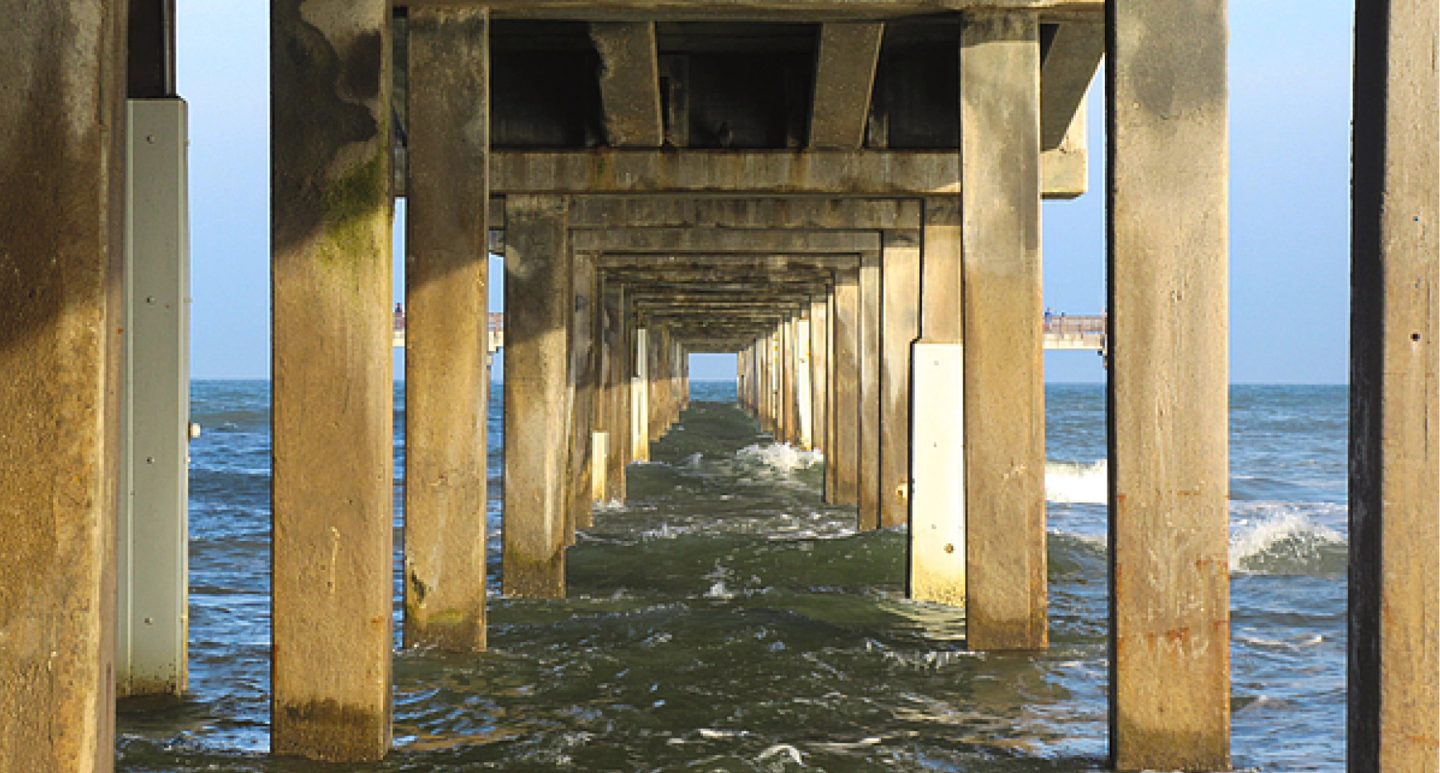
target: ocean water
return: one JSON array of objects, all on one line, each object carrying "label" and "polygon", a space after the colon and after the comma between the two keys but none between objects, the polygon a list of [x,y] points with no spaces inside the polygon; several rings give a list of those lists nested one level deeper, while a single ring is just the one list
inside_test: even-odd
[{"label": "ocean water", "polygon": [[[559,602],[499,597],[500,389],[490,409],[491,650],[474,656],[402,650],[395,639],[395,750],[382,764],[338,766],[268,757],[269,383],[214,381],[193,386],[193,416],[206,430],[191,446],[191,693],[166,706],[121,704],[117,767],[120,771],[542,771],[562,767],[598,771],[1103,771],[1106,754],[1105,394],[1098,384],[1047,387],[1051,649],[1039,654],[986,654],[965,651],[963,615],[944,607],[904,599],[905,535],[899,529],[857,534],[853,509],[821,503],[822,457],[776,444],[734,406],[731,383],[696,383],[691,408],[653,451],[653,461],[630,468],[630,502],[605,506],[569,553],[569,598]],[[1236,767],[1267,771],[1341,771],[1344,767],[1346,389],[1342,387],[1236,386],[1232,392],[1233,749]],[[401,413],[397,412],[396,471],[402,470]],[[397,477],[396,559],[403,538]]]}]

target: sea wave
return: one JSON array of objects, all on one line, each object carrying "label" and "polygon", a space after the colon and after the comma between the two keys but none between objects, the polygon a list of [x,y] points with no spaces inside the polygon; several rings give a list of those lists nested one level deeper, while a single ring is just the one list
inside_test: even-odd
[{"label": "sea wave", "polygon": [[754,444],[740,449],[735,454],[736,461],[745,464],[751,464],[766,468],[774,472],[787,474],[812,467],[824,460],[820,451],[798,449],[788,444]]},{"label": "sea wave", "polygon": [[1232,572],[1274,575],[1334,576],[1345,572],[1348,559],[1348,544],[1343,534],[1315,520],[1315,515],[1329,515],[1328,510],[1342,506],[1269,502],[1265,503],[1232,503],[1232,525],[1230,543],[1230,567]]},{"label": "sea wave", "polygon": [[1050,502],[1084,504],[1106,504],[1108,500],[1108,463],[1104,459],[1093,462],[1047,461],[1045,476],[1046,497]]},{"label": "sea wave", "polygon": [[[1343,506],[1319,503],[1271,502],[1232,502],[1231,525],[1229,547],[1229,566],[1232,573],[1256,575],[1334,577],[1345,573],[1348,561],[1348,542],[1343,533],[1323,523],[1343,516]],[[1068,529],[1054,529],[1049,532],[1052,560],[1062,572],[1082,571],[1089,562],[1103,557],[1108,549],[1105,534],[1075,532]]]}]

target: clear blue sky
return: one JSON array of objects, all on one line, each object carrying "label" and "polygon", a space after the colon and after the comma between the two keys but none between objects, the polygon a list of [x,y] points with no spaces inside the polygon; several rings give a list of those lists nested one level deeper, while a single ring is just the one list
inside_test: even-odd
[{"label": "clear blue sky", "polygon": [[[1353,0],[1231,0],[1231,377],[1241,383],[1344,383],[1348,358],[1349,138]],[[191,105],[192,371],[195,378],[264,378],[269,370],[268,121],[268,3],[264,0],[179,0],[179,90]],[[1071,202],[1048,202],[1044,209],[1045,305],[1072,313],[1096,312],[1104,303],[1103,90],[1097,80],[1090,102],[1091,193]],[[1047,354],[1047,380],[1096,382],[1104,378],[1097,356],[1083,351]],[[693,373],[695,377],[733,377],[733,359],[720,359]],[[492,305],[499,308],[499,281],[492,281]],[[396,299],[402,292],[397,270]]]}]

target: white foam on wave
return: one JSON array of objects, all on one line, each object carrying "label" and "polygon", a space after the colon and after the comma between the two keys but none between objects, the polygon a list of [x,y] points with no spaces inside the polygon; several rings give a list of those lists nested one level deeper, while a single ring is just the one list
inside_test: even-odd
[{"label": "white foam on wave", "polygon": [[1050,502],[1102,505],[1108,503],[1108,462],[1102,459],[1091,463],[1056,461],[1047,461],[1045,475],[1046,497]]},{"label": "white foam on wave", "polygon": [[743,448],[736,452],[736,460],[743,462],[756,463],[780,473],[792,473],[802,469],[807,469],[823,461],[823,454],[815,450],[800,450],[788,444],[773,444],[765,445],[755,444]]},{"label": "white foam on wave", "polygon": [[1232,503],[1232,527],[1230,541],[1229,560],[1231,571],[1270,574],[1294,574],[1331,573],[1343,570],[1346,539],[1341,533],[1314,520],[1311,512],[1338,505],[1304,505],[1256,502],[1252,503]]}]

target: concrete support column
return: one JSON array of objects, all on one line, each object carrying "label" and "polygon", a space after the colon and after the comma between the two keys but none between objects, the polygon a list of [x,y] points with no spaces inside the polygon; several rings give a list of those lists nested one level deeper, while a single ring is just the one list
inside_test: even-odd
[{"label": "concrete support column", "polygon": [[687,410],[690,406],[691,400],[691,388],[689,350],[682,347],[680,356],[681,374],[681,384],[682,408]]},{"label": "concrete support column", "polygon": [[570,435],[569,342],[573,315],[566,198],[548,196],[510,196],[506,202],[506,314],[504,468],[503,590],[507,595],[559,598],[565,595],[565,556]]},{"label": "concrete support column", "polygon": [[634,330],[630,385],[631,385],[630,415],[631,437],[631,461],[648,461],[650,436],[649,425],[649,331],[644,327],[636,326]]},{"label": "concrete support column", "polygon": [[1440,414],[1440,321],[1435,300],[1440,284],[1440,159],[1440,109],[1435,56],[1440,29],[1440,12],[1434,2],[1357,3],[1354,148],[1351,379],[1348,751],[1350,771],[1435,773],[1440,767],[1435,741],[1440,723],[1440,632],[1436,613],[1440,584],[1440,433],[1435,417]]},{"label": "concrete support column", "polygon": [[123,386],[121,484],[117,547],[118,595],[116,654],[117,695],[184,694],[188,683],[188,450],[189,403],[189,255],[187,167],[187,106],[179,97],[129,100],[127,192]]},{"label": "concrete support column", "polygon": [[812,365],[810,323],[807,304],[801,317],[797,317],[795,328],[796,355],[795,359],[797,418],[797,444],[801,449],[809,450],[814,448],[813,432],[814,428],[813,413],[813,387],[811,371]]},{"label": "concrete support column", "polygon": [[667,330],[661,325],[653,325],[650,329],[649,339],[647,343],[647,417],[648,438],[650,442],[658,441],[664,434],[667,427],[667,419],[665,407],[666,394],[665,385],[667,358]]},{"label": "concrete support column", "polygon": [[888,232],[883,236],[881,333],[880,412],[880,522],[883,528],[907,523],[909,515],[909,451],[911,347],[919,333],[918,306],[920,298],[920,245],[917,240],[894,232]]},{"label": "concrete support column", "polygon": [[822,297],[810,299],[809,340],[811,392],[812,439],[815,447],[825,453],[827,425],[826,408],[828,400],[828,331],[829,327],[828,302]]},{"label": "concrete support column", "polygon": [[922,228],[921,337],[912,348],[910,451],[910,510],[909,595],[914,599],[964,606],[966,594],[964,447],[964,367],[961,240],[959,201],[955,198],[926,200]]},{"label": "concrete support column", "polygon": [[822,500],[827,504],[836,504],[838,465],[834,457],[837,438],[835,415],[837,397],[836,374],[836,333],[838,329],[836,319],[838,280],[839,272],[835,272],[835,282],[824,301],[826,308],[823,314],[826,321],[825,330],[825,373],[822,379],[826,382],[824,413],[824,450],[825,456]]},{"label": "concrete support column", "polygon": [[6,55],[0,59],[0,118],[5,186],[0,197],[0,243],[5,245],[0,277],[0,428],[0,519],[6,530],[0,551],[0,771],[110,771],[114,758],[115,547],[119,470],[119,391],[125,137],[125,17],[111,2],[76,0],[63,3],[25,3],[8,8],[0,36]]},{"label": "concrete support column", "polygon": [[588,254],[574,254],[572,262],[573,319],[571,329],[571,374],[572,392],[570,462],[571,480],[569,541],[573,544],[573,529],[588,528],[593,525],[592,504],[592,409],[596,387],[596,354],[594,345],[596,302],[596,274],[593,256]]},{"label": "concrete support column", "polygon": [[780,431],[777,439],[784,443],[795,443],[795,317],[786,317],[775,332],[779,342],[779,354],[778,359],[780,378]]},{"label": "concrete support column", "polygon": [[870,252],[862,256],[860,276],[859,375],[859,440],[858,485],[859,527],[863,529],[875,529],[880,527],[880,503],[881,399],[880,382],[882,343],[881,338],[881,310],[882,302],[881,257],[880,253]]},{"label": "concrete support column", "polygon": [[834,446],[828,458],[835,467],[833,504],[859,504],[860,431],[860,399],[861,355],[860,351],[861,301],[860,272],[854,268],[837,272],[835,299],[833,388],[834,404],[832,411]]},{"label": "concrete support column", "polygon": [[1111,756],[1116,769],[1223,770],[1230,767],[1229,589],[1228,566],[1228,298],[1226,1],[1206,0],[1175,4],[1117,0],[1107,4],[1107,120],[1109,147],[1109,409],[1111,652]]},{"label": "concrete support column", "polygon": [[488,342],[488,53],[488,13],[483,9],[420,8],[408,19],[409,118],[406,238],[405,591],[404,645],[476,652],[485,648],[488,375],[485,361]]},{"label": "concrete support column", "polygon": [[772,419],[772,401],[775,396],[775,385],[770,364],[775,346],[772,342],[772,335],[766,332],[765,337],[760,338],[760,349],[756,359],[759,364],[759,382],[757,392],[760,414],[760,428],[769,432],[775,432],[775,423]]},{"label": "concrete support column", "polygon": [[599,416],[603,416],[603,422],[599,428],[608,434],[608,446],[605,497],[606,501],[623,502],[626,497],[625,474],[626,457],[625,451],[628,434],[628,409],[627,350],[624,344],[623,312],[624,306],[624,287],[617,282],[606,281],[600,294],[601,306],[600,329],[602,346],[601,379],[603,390],[598,396],[601,402]]},{"label": "concrete support column", "polygon": [[785,442],[784,381],[783,348],[783,324],[778,324],[769,336],[769,355],[767,361],[769,372],[769,406],[771,429],[777,442]]},{"label": "concrete support column", "polygon": [[1039,24],[1032,13],[979,12],[964,17],[961,53],[961,130],[963,291],[967,581],[967,644],[980,650],[1038,649],[1047,646],[1044,404],[1040,234]]},{"label": "concrete support column", "polygon": [[392,234],[390,114],[390,4],[384,0],[358,0],[327,14],[304,13],[302,0],[280,0],[271,5],[272,235],[273,641],[272,752],[335,761],[379,760],[390,747],[393,511]]},{"label": "concrete support column", "polygon": [[749,347],[744,348],[744,405],[751,416],[759,417],[760,413],[760,339],[750,341]]}]

